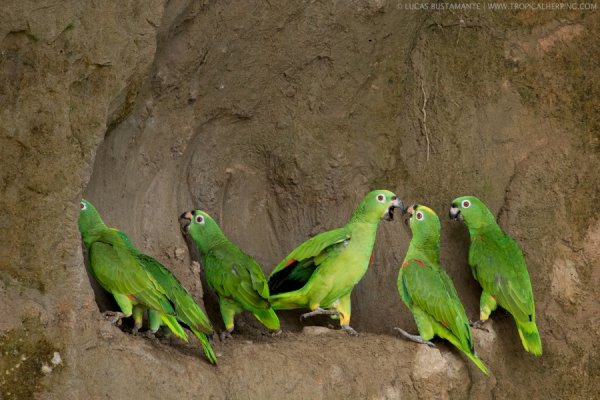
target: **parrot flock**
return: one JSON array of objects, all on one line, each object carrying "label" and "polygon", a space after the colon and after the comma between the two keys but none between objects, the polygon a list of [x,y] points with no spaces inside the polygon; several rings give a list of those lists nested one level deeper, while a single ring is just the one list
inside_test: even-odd
[{"label": "parrot flock", "polygon": [[[299,245],[278,263],[267,278],[258,263],[227,238],[215,220],[205,210],[186,211],[179,217],[183,233],[199,251],[207,286],[216,294],[225,330],[220,333],[221,342],[230,337],[234,329],[236,316],[246,310],[275,335],[282,332],[276,310],[306,309],[300,320],[323,314],[339,320],[340,328],[353,336],[358,334],[350,325],[352,291],[369,269],[379,224],[382,220],[391,221],[397,208],[408,217],[406,221],[412,235],[404,260],[399,267],[397,286],[401,300],[412,314],[418,331],[417,336],[397,327],[393,328],[402,336],[417,343],[434,347],[434,335],[446,340],[463,353],[487,376],[490,372],[476,353],[471,328],[480,328],[499,305],[513,316],[524,350],[538,356],[542,354],[542,345],[536,322],[533,292],[523,253],[516,242],[499,228],[494,216],[481,200],[472,196],[459,197],[452,201],[449,210],[450,219],[464,222],[470,234],[468,262],[473,276],[482,287],[479,320],[471,324],[451,279],[440,263],[440,219],[432,209],[422,204],[415,204],[407,208],[395,193],[385,190],[375,190],[365,195],[344,226],[318,234]],[[146,315],[148,328],[145,334],[152,337],[161,327],[185,342],[189,340],[186,328],[198,338],[208,362],[216,364],[218,360],[211,343],[214,332],[211,322],[203,310],[172,272],[155,259],[139,251],[122,231],[107,227],[95,207],[88,200],[81,200],[78,223],[90,273],[100,286],[113,296],[120,310],[103,313],[110,322],[118,324],[124,318],[133,317],[133,333],[138,335]]]}]

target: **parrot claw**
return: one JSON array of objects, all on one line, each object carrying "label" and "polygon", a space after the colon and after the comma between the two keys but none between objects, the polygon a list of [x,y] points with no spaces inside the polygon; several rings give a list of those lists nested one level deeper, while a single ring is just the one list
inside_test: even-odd
[{"label": "parrot claw", "polygon": [[110,311],[106,311],[102,313],[103,317],[112,324],[119,326],[121,325],[121,321],[125,316],[123,313],[119,312]]},{"label": "parrot claw", "polygon": [[484,327],[484,325],[486,321],[484,320],[477,320],[479,321],[472,322],[469,324],[472,328],[482,330],[486,332],[489,332],[489,330]]},{"label": "parrot claw", "polygon": [[233,330],[233,329],[231,330],[226,330],[221,332],[219,338],[220,336],[220,341],[223,342],[227,339],[231,339],[233,338],[231,334],[231,333]]},{"label": "parrot claw", "polygon": [[320,307],[310,312],[302,314],[300,317],[300,321],[302,321],[307,318],[319,315],[339,316],[339,312],[336,310],[330,310],[324,309]]},{"label": "parrot claw", "polygon": [[282,331],[280,328],[279,330],[271,332],[271,336],[274,337],[278,337],[282,336]]},{"label": "parrot claw", "polygon": [[354,336],[359,336],[358,332],[350,326],[348,325],[341,325],[341,329],[347,332],[349,335]]},{"label": "parrot claw", "polygon": [[436,345],[430,341],[427,341],[423,339],[418,335],[413,335],[408,333],[402,329],[397,327],[392,328],[403,336],[408,339],[417,343],[424,344],[435,349]]},{"label": "parrot claw", "polygon": [[154,340],[158,340],[156,333],[158,331],[147,330],[143,335],[147,338]]}]

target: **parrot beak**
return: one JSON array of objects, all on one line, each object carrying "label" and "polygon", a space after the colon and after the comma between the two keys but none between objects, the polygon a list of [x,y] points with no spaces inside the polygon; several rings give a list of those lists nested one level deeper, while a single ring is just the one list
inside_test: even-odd
[{"label": "parrot beak", "polygon": [[462,221],[463,219],[463,217],[460,211],[456,205],[453,202],[449,210],[449,216],[451,220]]},{"label": "parrot beak", "polygon": [[412,205],[406,209],[405,214],[404,222],[407,226],[415,211],[415,209],[419,206],[416,204],[414,204]]},{"label": "parrot beak", "polygon": [[186,212],[182,213],[179,218],[179,220],[182,232],[186,233],[187,232],[193,218],[193,214],[191,210]]},{"label": "parrot beak", "polygon": [[405,208],[403,202],[397,196],[393,196],[390,205],[384,214],[383,218],[387,221],[392,221],[394,217],[394,211],[396,208],[400,208],[401,212],[404,213],[405,212]]}]

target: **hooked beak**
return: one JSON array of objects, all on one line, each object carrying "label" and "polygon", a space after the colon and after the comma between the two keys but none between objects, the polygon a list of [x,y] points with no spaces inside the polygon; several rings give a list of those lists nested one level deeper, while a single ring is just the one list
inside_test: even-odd
[{"label": "hooked beak", "polygon": [[404,220],[405,225],[407,225],[407,226],[415,211],[418,206],[418,204],[414,204],[412,205],[406,209],[405,213],[406,213]]},{"label": "hooked beak", "polygon": [[384,214],[383,218],[387,221],[392,221],[394,217],[394,211],[396,208],[400,208],[401,212],[405,214],[405,207],[402,201],[397,196],[393,196],[390,205]]},{"label": "hooked beak", "polygon": [[461,221],[463,220],[463,216],[460,211],[456,204],[452,203],[452,204],[449,210],[449,216],[451,220]]},{"label": "hooked beak", "polygon": [[186,233],[188,230],[190,225],[193,218],[193,213],[192,211],[189,211],[182,213],[179,218],[179,220],[182,232]]}]

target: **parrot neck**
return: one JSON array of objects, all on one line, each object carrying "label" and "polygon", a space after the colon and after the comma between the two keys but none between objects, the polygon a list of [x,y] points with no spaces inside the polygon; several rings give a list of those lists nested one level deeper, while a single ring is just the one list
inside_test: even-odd
[{"label": "parrot neck", "polygon": [[439,236],[437,237],[413,237],[409,245],[407,253],[406,258],[410,258],[425,259],[437,265],[439,264],[440,244]]},{"label": "parrot neck", "polygon": [[99,239],[102,233],[109,228],[101,221],[89,227],[81,232],[82,234],[82,239],[86,247],[88,247],[94,242]]},{"label": "parrot neck", "polygon": [[495,221],[477,226],[468,226],[470,236],[471,238],[484,235],[487,236],[497,236],[495,235],[503,236],[504,234],[501,229]]},{"label": "parrot neck", "polygon": [[216,247],[228,241],[222,232],[213,232],[209,240],[196,241],[198,248],[202,254],[206,254]]},{"label": "parrot neck", "polygon": [[363,209],[359,207],[357,210],[355,210],[350,219],[348,223],[350,224],[355,223],[360,223],[371,224],[377,226],[381,220],[381,218],[377,217],[373,217],[372,215],[365,213]]}]

